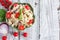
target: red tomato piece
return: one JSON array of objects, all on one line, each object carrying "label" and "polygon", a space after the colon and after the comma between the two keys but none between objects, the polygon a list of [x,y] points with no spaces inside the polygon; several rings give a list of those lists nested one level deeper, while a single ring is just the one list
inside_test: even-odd
[{"label": "red tomato piece", "polygon": [[16,7],[18,4],[16,3],[12,6]]},{"label": "red tomato piece", "polygon": [[7,40],[7,36],[2,36],[2,40]]},{"label": "red tomato piece", "polygon": [[9,18],[7,19],[11,18],[11,16],[12,12],[7,12],[6,14],[6,18]]},{"label": "red tomato piece", "polygon": [[24,37],[27,37],[28,35],[25,31],[23,34]]},{"label": "red tomato piece", "polygon": [[21,15],[20,14],[18,11],[15,15],[15,18],[17,18]]},{"label": "red tomato piece", "polygon": [[29,22],[26,23],[29,24],[29,25],[33,23],[33,18],[32,20],[29,20]]},{"label": "red tomato piece", "polygon": [[19,30],[24,30],[24,28],[25,30],[24,25],[21,25],[19,26],[18,27]]},{"label": "red tomato piece", "polygon": [[18,32],[14,32],[13,34],[15,38],[16,37],[18,36]]},{"label": "red tomato piece", "polygon": [[30,8],[27,4],[25,7],[28,11]]}]

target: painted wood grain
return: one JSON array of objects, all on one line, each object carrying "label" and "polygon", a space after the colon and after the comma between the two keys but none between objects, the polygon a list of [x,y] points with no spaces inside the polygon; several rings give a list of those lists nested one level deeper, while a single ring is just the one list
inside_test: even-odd
[{"label": "painted wood grain", "polygon": [[41,40],[59,40],[59,24],[58,17],[58,13],[57,9],[59,5],[59,0],[41,0],[40,3],[40,21],[41,19],[40,23],[41,27],[40,30],[41,28],[40,32],[41,36]]}]

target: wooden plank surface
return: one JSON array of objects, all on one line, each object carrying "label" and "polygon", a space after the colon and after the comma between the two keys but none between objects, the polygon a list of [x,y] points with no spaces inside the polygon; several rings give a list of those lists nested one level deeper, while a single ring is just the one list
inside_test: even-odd
[{"label": "wooden plank surface", "polygon": [[40,0],[40,21],[41,19],[40,24],[41,27],[39,28],[41,29],[40,32],[41,36],[41,40],[59,40],[59,23],[58,19],[59,21],[58,17],[58,13],[57,9],[59,6],[59,0]]}]

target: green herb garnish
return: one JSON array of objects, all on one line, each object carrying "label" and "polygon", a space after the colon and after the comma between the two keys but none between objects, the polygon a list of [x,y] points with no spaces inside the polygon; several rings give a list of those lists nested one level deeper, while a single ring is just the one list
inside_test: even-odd
[{"label": "green herb garnish", "polygon": [[5,14],[6,16],[6,11],[4,9],[0,9],[0,22],[6,21]]},{"label": "green herb garnish", "polygon": [[23,9],[20,9],[19,13],[20,12],[19,20],[22,20],[22,13]]}]

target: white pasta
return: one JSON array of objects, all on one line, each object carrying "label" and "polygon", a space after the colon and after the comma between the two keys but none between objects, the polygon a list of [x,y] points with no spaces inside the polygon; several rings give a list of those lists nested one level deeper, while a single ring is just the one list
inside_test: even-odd
[{"label": "white pasta", "polygon": [[12,9],[11,12],[15,11],[19,6],[18,4],[17,6]]}]

